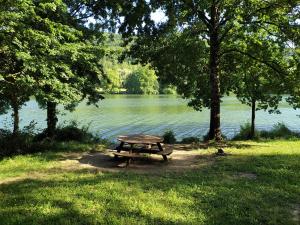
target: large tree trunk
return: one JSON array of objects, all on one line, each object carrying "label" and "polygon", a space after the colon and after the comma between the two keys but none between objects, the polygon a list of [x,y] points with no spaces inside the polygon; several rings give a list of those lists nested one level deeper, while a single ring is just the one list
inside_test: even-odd
[{"label": "large tree trunk", "polygon": [[57,122],[58,121],[57,117],[57,113],[56,108],[57,104],[53,102],[47,102],[47,136],[49,137],[53,137],[55,134]]},{"label": "large tree trunk", "polygon": [[209,62],[210,70],[210,74],[211,96],[211,113],[210,124],[209,139],[214,139],[218,141],[222,140],[221,134],[220,123],[220,89],[219,66],[219,57],[220,51],[219,34],[219,30],[218,25],[220,14],[219,10],[216,4],[213,4],[211,8],[211,17],[210,40],[210,64]]},{"label": "large tree trunk", "polygon": [[13,114],[12,112],[13,122],[13,135],[17,135],[19,132],[19,107],[16,101],[14,102],[13,102],[11,106],[12,108]]},{"label": "large tree trunk", "polygon": [[215,115],[214,110],[214,109],[212,106],[210,109],[210,127],[208,135],[208,139],[211,140],[213,140],[215,136],[215,131],[214,133],[215,128],[214,113]]},{"label": "large tree trunk", "polygon": [[251,124],[250,139],[253,139],[255,134],[255,124],[256,108],[256,100],[254,99],[252,99],[252,103],[251,104],[252,109]]}]

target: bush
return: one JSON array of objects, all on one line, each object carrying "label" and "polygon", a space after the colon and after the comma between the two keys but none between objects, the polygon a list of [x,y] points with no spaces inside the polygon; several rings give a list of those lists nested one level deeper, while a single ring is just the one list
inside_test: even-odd
[{"label": "bush", "polygon": [[70,123],[65,126],[61,126],[57,128],[55,140],[58,141],[72,141],[85,142],[89,142],[94,141],[95,137],[88,131],[89,129],[89,125],[80,127],[76,121],[71,121]]},{"label": "bush", "polygon": [[[52,141],[65,142],[72,141],[83,142],[87,143],[100,141],[100,139],[96,138],[94,135],[89,132],[89,125],[80,127],[79,126],[78,122],[73,120],[67,123],[68,124],[64,123],[61,125],[59,125],[55,132],[55,136],[51,139]],[[44,141],[49,138],[47,138],[47,131],[46,129],[41,133],[37,135],[36,134],[35,141]]]},{"label": "bush", "polygon": [[[285,139],[298,138],[300,137],[300,133],[294,132],[289,129],[286,125],[282,123],[279,123],[275,125],[274,126],[271,130],[267,131],[268,130],[259,131],[255,130],[255,135],[253,139],[257,140],[262,139],[274,139],[278,138]],[[250,133],[251,127],[249,123],[245,124],[246,125],[241,126],[240,132],[232,139],[234,140],[248,140],[250,137]]]},{"label": "bush", "polygon": [[58,127],[56,131],[56,135],[52,138],[47,138],[47,134],[46,130],[36,135],[37,130],[35,128],[36,123],[32,122],[27,126],[22,129],[18,134],[12,134],[12,132],[8,130],[4,130],[0,129],[0,158],[13,155],[40,152],[51,149],[60,142],[67,142],[72,141],[84,143],[103,143],[107,144],[108,142],[104,140],[97,138],[88,132],[89,126],[83,126],[79,128],[77,121],[71,121],[66,126],[62,125]]},{"label": "bush", "polygon": [[135,70],[127,76],[126,80],[125,81],[125,88],[127,89],[127,93],[132,94],[158,94],[159,85],[157,79],[157,77],[154,70],[153,70],[148,66],[141,66],[139,65],[136,70]]},{"label": "bush", "polygon": [[195,137],[187,137],[182,139],[181,143],[186,144],[196,143],[200,143],[201,141],[199,138]]},{"label": "bush", "polygon": [[283,139],[298,138],[300,137],[300,133],[294,132],[289,129],[286,125],[282,123],[277,123],[279,124],[274,125],[273,129],[269,131],[265,131],[265,130],[260,132],[260,136],[261,138],[270,139],[281,138]]},{"label": "bush", "polygon": [[[246,124],[240,126],[240,130],[238,134],[233,137],[233,140],[247,140],[251,139],[251,124],[250,123],[246,123]],[[255,130],[254,137],[252,139],[256,139],[256,140],[260,138],[260,132],[257,130]]]},{"label": "bush", "polygon": [[176,87],[175,87],[171,85],[165,86],[161,85],[160,87],[160,91],[158,91],[162,94],[172,95],[176,95],[177,93]]},{"label": "bush", "polygon": [[7,130],[1,130],[0,133],[0,157],[13,155],[18,154],[34,153],[35,152],[40,151],[41,147],[40,143],[36,143],[33,141],[36,134],[35,133],[36,129],[35,128],[36,123],[32,121],[29,125],[24,127],[21,131],[14,135],[11,131]]},{"label": "bush", "polygon": [[163,136],[164,140],[164,143],[168,144],[172,144],[176,143],[176,139],[174,134],[173,131],[169,130],[170,131],[166,131]]}]

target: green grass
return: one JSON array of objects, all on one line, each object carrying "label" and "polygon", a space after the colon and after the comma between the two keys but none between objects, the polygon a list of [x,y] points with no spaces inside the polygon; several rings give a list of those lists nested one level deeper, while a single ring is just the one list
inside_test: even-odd
[{"label": "green grass", "polygon": [[[199,169],[174,173],[170,172],[142,174],[127,171],[110,173],[92,172],[88,170],[54,172],[51,168],[59,166],[62,151],[14,157],[0,161],[0,224],[98,224],[203,224],[265,224],[299,224],[293,217],[293,211],[300,203],[300,141],[271,141],[269,142],[232,142],[233,147],[225,149],[229,156],[214,158],[213,162]],[[211,162],[211,156],[215,149],[199,150],[199,155]],[[240,174],[255,174],[257,179],[250,179]],[[45,176],[38,177],[28,175],[38,171]],[[79,151],[87,147],[80,146]],[[27,179],[17,179],[25,176]]]}]

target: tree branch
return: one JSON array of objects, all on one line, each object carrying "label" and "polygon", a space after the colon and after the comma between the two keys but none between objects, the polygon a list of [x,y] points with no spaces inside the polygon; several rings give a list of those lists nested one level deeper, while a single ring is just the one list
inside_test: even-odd
[{"label": "tree branch", "polygon": [[[262,60],[254,56],[247,52],[244,52],[238,49],[230,49],[226,51],[221,54],[220,56],[222,56],[229,53],[233,52],[237,52],[237,53],[241,54],[250,58],[267,66],[279,74],[284,73],[284,71],[277,68],[277,67],[281,68],[282,67],[275,62],[273,62]],[[272,63],[277,65],[275,66],[276,65],[271,65],[273,64]]]},{"label": "tree branch", "polygon": [[204,11],[198,11],[198,15],[200,20],[206,25],[209,30],[211,27],[210,21],[206,16]]}]

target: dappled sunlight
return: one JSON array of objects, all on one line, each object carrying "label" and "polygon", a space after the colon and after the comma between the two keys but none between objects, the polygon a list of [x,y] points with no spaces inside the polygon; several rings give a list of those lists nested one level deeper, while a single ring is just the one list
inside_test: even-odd
[{"label": "dappled sunlight", "polygon": [[[298,215],[300,176],[300,156],[298,148],[299,142],[288,141],[263,143],[257,142],[245,142],[241,143],[252,147],[237,148],[233,147],[222,147],[228,155],[224,156],[214,155],[218,146],[210,146],[206,149],[174,150],[169,161],[165,163],[160,156],[149,156],[133,162],[129,168],[120,168],[116,165],[123,160],[115,160],[112,153],[108,150],[92,150],[88,152],[60,152],[49,157],[46,153],[30,156],[19,156],[0,163],[0,170],[6,171],[0,185],[0,216],[4,224],[103,224],[200,224],[294,224]],[[25,173],[21,168],[22,162],[28,158],[32,160],[27,166]],[[14,164],[19,165],[14,173],[8,173],[7,168],[13,169]],[[280,153],[281,146],[286,146]]]}]

